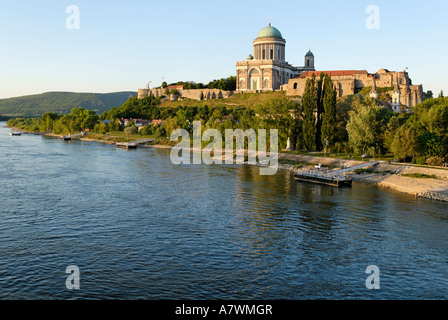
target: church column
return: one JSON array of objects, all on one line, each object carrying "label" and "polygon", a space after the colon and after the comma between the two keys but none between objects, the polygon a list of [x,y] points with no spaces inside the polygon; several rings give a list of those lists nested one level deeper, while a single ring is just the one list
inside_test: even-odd
[{"label": "church column", "polygon": [[261,75],[260,83],[261,81],[260,88],[262,92],[264,89],[264,82],[263,84],[264,80],[263,82],[264,74],[264,69],[261,69],[261,72],[260,77]]}]

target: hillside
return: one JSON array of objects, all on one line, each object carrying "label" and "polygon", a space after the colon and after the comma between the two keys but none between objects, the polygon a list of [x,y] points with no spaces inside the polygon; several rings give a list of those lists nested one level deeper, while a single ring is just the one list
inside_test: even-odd
[{"label": "hillside", "polygon": [[224,106],[228,108],[241,107],[252,107],[263,103],[270,100],[285,96],[285,92],[278,91],[276,92],[252,93],[243,93],[245,94],[237,93],[226,99],[216,99],[200,101],[192,100],[182,100],[174,102],[167,100],[161,103],[161,107],[193,106],[202,107],[206,105],[210,107],[219,107]]},{"label": "hillside", "polygon": [[101,94],[97,93],[84,93],[62,92],[47,92],[47,93],[4,99],[0,99],[0,115],[5,116],[25,116],[29,117],[40,116],[47,112],[54,112],[62,114],[69,113],[72,108],[79,107],[86,109],[93,110],[100,114],[105,111],[109,110],[113,107],[117,107],[122,105],[131,97],[137,95],[137,92],[121,92]]}]

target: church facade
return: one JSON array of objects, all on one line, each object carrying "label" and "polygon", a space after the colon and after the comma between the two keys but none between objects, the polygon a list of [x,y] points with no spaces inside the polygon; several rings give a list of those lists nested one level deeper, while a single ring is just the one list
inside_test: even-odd
[{"label": "church facade", "polygon": [[263,92],[279,90],[292,79],[299,77],[305,71],[314,71],[314,55],[310,50],[305,56],[305,66],[301,67],[295,67],[288,63],[285,58],[286,46],[286,41],[283,37],[280,31],[269,23],[269,26],[265,27],[259,32],[257,37],[253,42],[254,47],[253,56],[251,53],[245,60],[236,62],[236,75],[237,79],[236,88],[236,92]]}]

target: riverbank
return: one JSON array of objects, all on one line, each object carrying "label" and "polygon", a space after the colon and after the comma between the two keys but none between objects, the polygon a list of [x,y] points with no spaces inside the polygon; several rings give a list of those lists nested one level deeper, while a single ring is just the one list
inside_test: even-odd
[{"label": "riverbank", "polygon": [[[440,201],[448,202],[448,170],[441,168],[422,167],[407,164],[395,163],[381,162],[374,166],[372,170],[379,173],[359,173],[361,174],[352,173],[348,174],[356,181],[376,185],[382,188],[389,189],[423,198]],[[279,169],[287,170],[294,172],[311,169],[320,164],[328,168],[350,167],[365,163],[365,161],[360,161],[337,159],[333,158],[317,157],[306,155],[296,155],[285,153],[279,153]],[[171,146],[161,145],[153,145],[152,148],[171,149]],[[418,178],[405,176],[406,175],[421,174],[423,177]],[[435,178],[423,178],[427,176]]]},{"label": "riverbank", "polygon": [[[440,201],[448,202],[448,170],[443,168],[438,168],[418,166],[408,164],[381,162],[373,167],[372,173],[350,173],[351,178],[355,181],[376,185],[382,188],[389,189],[423,198]],[[308,170],[316,165],[320,164],[327,168],[335,168],[355,166],[366,162],[361,161],[347,160],[334,158],[318,157],[307,155],[298,155],[287,153],[279,153],[279,169],[288,170],[292,172],[297,172],[303,170]],[[116,142],[125,142],[123,137],[115,137],[111,135],[104,135],[92,134],[89,139],[89,135],[77,139],[84,141],[98,142],[108,144],[113,144]],[[162,144],[151,144],[149,148],[167,149],[171,149],[173,146]],[[48,133],[41,134],[50,137],[59,137],[59,135]],[[412,175],[419,174],[425,177],[410,177],[404,175]],[[28,132],[19,129],[23,134]],[[191,151],[199,151],[192,148]]]},{"label": "riverbank", "polygon": [[[362,182],[372,184],[384,188],[389,189],[423,198],[440,201],[448,202],[448,170],[443,168],[424,167],[400,163],[379,162],[378,164],[372,167],[372,173],[365,172],[360,174],[350,173],[350,175],[354,181]],[[365,163],[365,161],[357,161],[329,158],[287,154],[281,153],[278,158],[301,163],[307,163],[313,166],[319,164],[329,167],[350,167]],[[294,165],[289,165],[287,169],[295,171]],[[411,177],[418,175],[422,177]],[[305,170],[309,168],[298,169]]]}]

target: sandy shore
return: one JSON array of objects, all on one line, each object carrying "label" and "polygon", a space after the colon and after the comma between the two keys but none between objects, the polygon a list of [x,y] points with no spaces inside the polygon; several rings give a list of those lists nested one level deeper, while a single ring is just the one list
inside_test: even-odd
[{"label": "sandy shore", "polygon": [[366,177],[359,177],[359,181],[375,184],[381,187],[388,188],[404,193],[413,195],[424,198],[441,201],[448,202],[448,180],[444,179],[443,180],[428,178],[414,178],[391,174],[387,174],[385,175],[377,175]]}]

